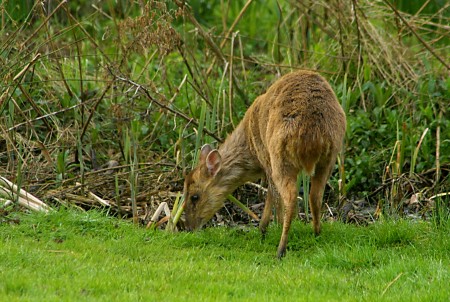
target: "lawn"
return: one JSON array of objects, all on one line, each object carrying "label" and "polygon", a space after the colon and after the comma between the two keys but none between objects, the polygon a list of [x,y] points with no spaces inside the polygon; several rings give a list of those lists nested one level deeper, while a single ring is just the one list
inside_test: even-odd
[{"label": "lawn", "polygon": [[276,259],[275,254],[280,228],[271,224],[267,238],[263,242],[256,228],[208,228],[197,233],[150,231],[95,211],[85,212],[70,210],[59,210],[47,215],[39,214],[15,214],[4,217],[0,226],[0,269],[1,273],[0,294],[6,301],[165,301],[286,301],[298,300],[303,301],[447,301],[450,297],[449,285],[450,267],[450,224],[437,226],[431,222],[416,222],[403,220],[378,222],[369,226],[356,226],[337,222],[324,224],[322,236],[314,237],[310,226],[296,220],[292,230],[287,256],[281,261]]}]

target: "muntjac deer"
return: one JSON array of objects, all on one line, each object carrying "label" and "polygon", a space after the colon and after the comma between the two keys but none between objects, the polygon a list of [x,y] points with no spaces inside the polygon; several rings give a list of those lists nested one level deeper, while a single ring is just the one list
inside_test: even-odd
[{"label": "muntjac deer", "polygon": [[260,224],[260,230],[264,235],[269,222],[273,203],[281,197],[283,212],[282,218],[283,226],[282,233],[277,252],[279,258],[285,256],[289,229],[297,208],[297,176],[302,170],[312,177],[309,199],[314,232],[320,234],[320,216],[323,193],[327,181],[335,164],[337,154],[341,150],[346,127],[346,117],[332,89],[325,79],[315,72],[307,71],[298,71],[286,75],[277,80],[263,95],[259,96],[249,108],[241,122],[218,149],[213,149],[208,144],[202,147],[198,165],[185,177],[184,190],[186,228],[191,231],[202,227],[224,204],[226,197],[243,183],[265,177],[268,181],[268,192]]}]

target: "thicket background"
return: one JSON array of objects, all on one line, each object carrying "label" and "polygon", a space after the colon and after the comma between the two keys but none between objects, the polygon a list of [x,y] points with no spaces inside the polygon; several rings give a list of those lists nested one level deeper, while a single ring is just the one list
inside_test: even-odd
[{"label": "thicket background", "polygon": [[[263,92],[280,75],[300,68],[318,71],[330,81],[347,115],[348,125],[344,150],[327,188],[325,201],[333,217],[342,209],[346,220],[360,221],[377,218],[384,213],[422,218],[439,209],[448,209],[450,186],[450,115],[448,111],[450,82],[449,37],[450,4],[445,0],[407,1],[332,0],[328,1],[221,0],[211,1],[112,1],[1,1],[0,58],[1,62],[0,105],[0,174],[52,205],[70,204],[85,208],[104,207],[88,193],[93,192],[109,202],[109,213],[130,217],[135,204],[135,214],[145,223],[162,200],[173,204],[177,192],[182,191],[183,173],[194,164],[197,150],[203,142],[218,143],[235,127],[255,97]],[[254,186],[246,186],[235,194],[256,211],[263,194]],[[248,217],[232,206],[215,220],[247,221]]]}]

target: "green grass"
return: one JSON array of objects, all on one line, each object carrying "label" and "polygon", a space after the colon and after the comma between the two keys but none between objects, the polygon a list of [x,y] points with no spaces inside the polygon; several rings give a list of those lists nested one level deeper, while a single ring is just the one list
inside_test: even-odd
[{"label": "green grass", "polygon": [[427,222],[395,221],[378,222],[368,227],[360,227],[338,223],[324,223],[322,236],[314,237],[310,226],[296,221],[292,229],[287,257],[280,261],[274,258],[280,229],[272,224],[265,241],[261,242],[257,229],[211,228],[195,233],[181,233],[171,234],[160,231],[151,232],[97,212],[84,213],[62,210],[45,216],[38,214],[18,214],[19,225],[3,221],[0,225],[0,296],[7,301],[253,301],[372,301],[447,301],[450,296],[448,277],[450,273],[450,223],[436,227]]}]

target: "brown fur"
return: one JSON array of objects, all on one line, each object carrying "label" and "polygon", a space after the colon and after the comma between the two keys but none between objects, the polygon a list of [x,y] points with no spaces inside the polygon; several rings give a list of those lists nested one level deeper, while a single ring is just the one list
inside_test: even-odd
[{"label": "brown fur", "polygon": [[269,189],[259,228],[264,235],[269,222],[272,206],[279,197],[283,205],[283,230],[277,253],[278,257],[284,256],[291,222],[296,212],[297,196],[296,180],[299,173],[303,170],[311,176],[311,186],[309,199],[315,233],[320,234],[320,212],[324,188],[335,163],[337,154],[341,149],[346,127],[345,115],[334,93],[326,80],[316,73],[308,71],[298,71],[283,76],[270,87],[265,94],[259,96],[249,108],[241,122],[218,149],[214,150],[208,145],[203,146],[198,165],[185,179],[184,192],[187,229],[193,230],[201,227],[222,207],[227,196],[243,183],[264,177],[269,180]]}]

